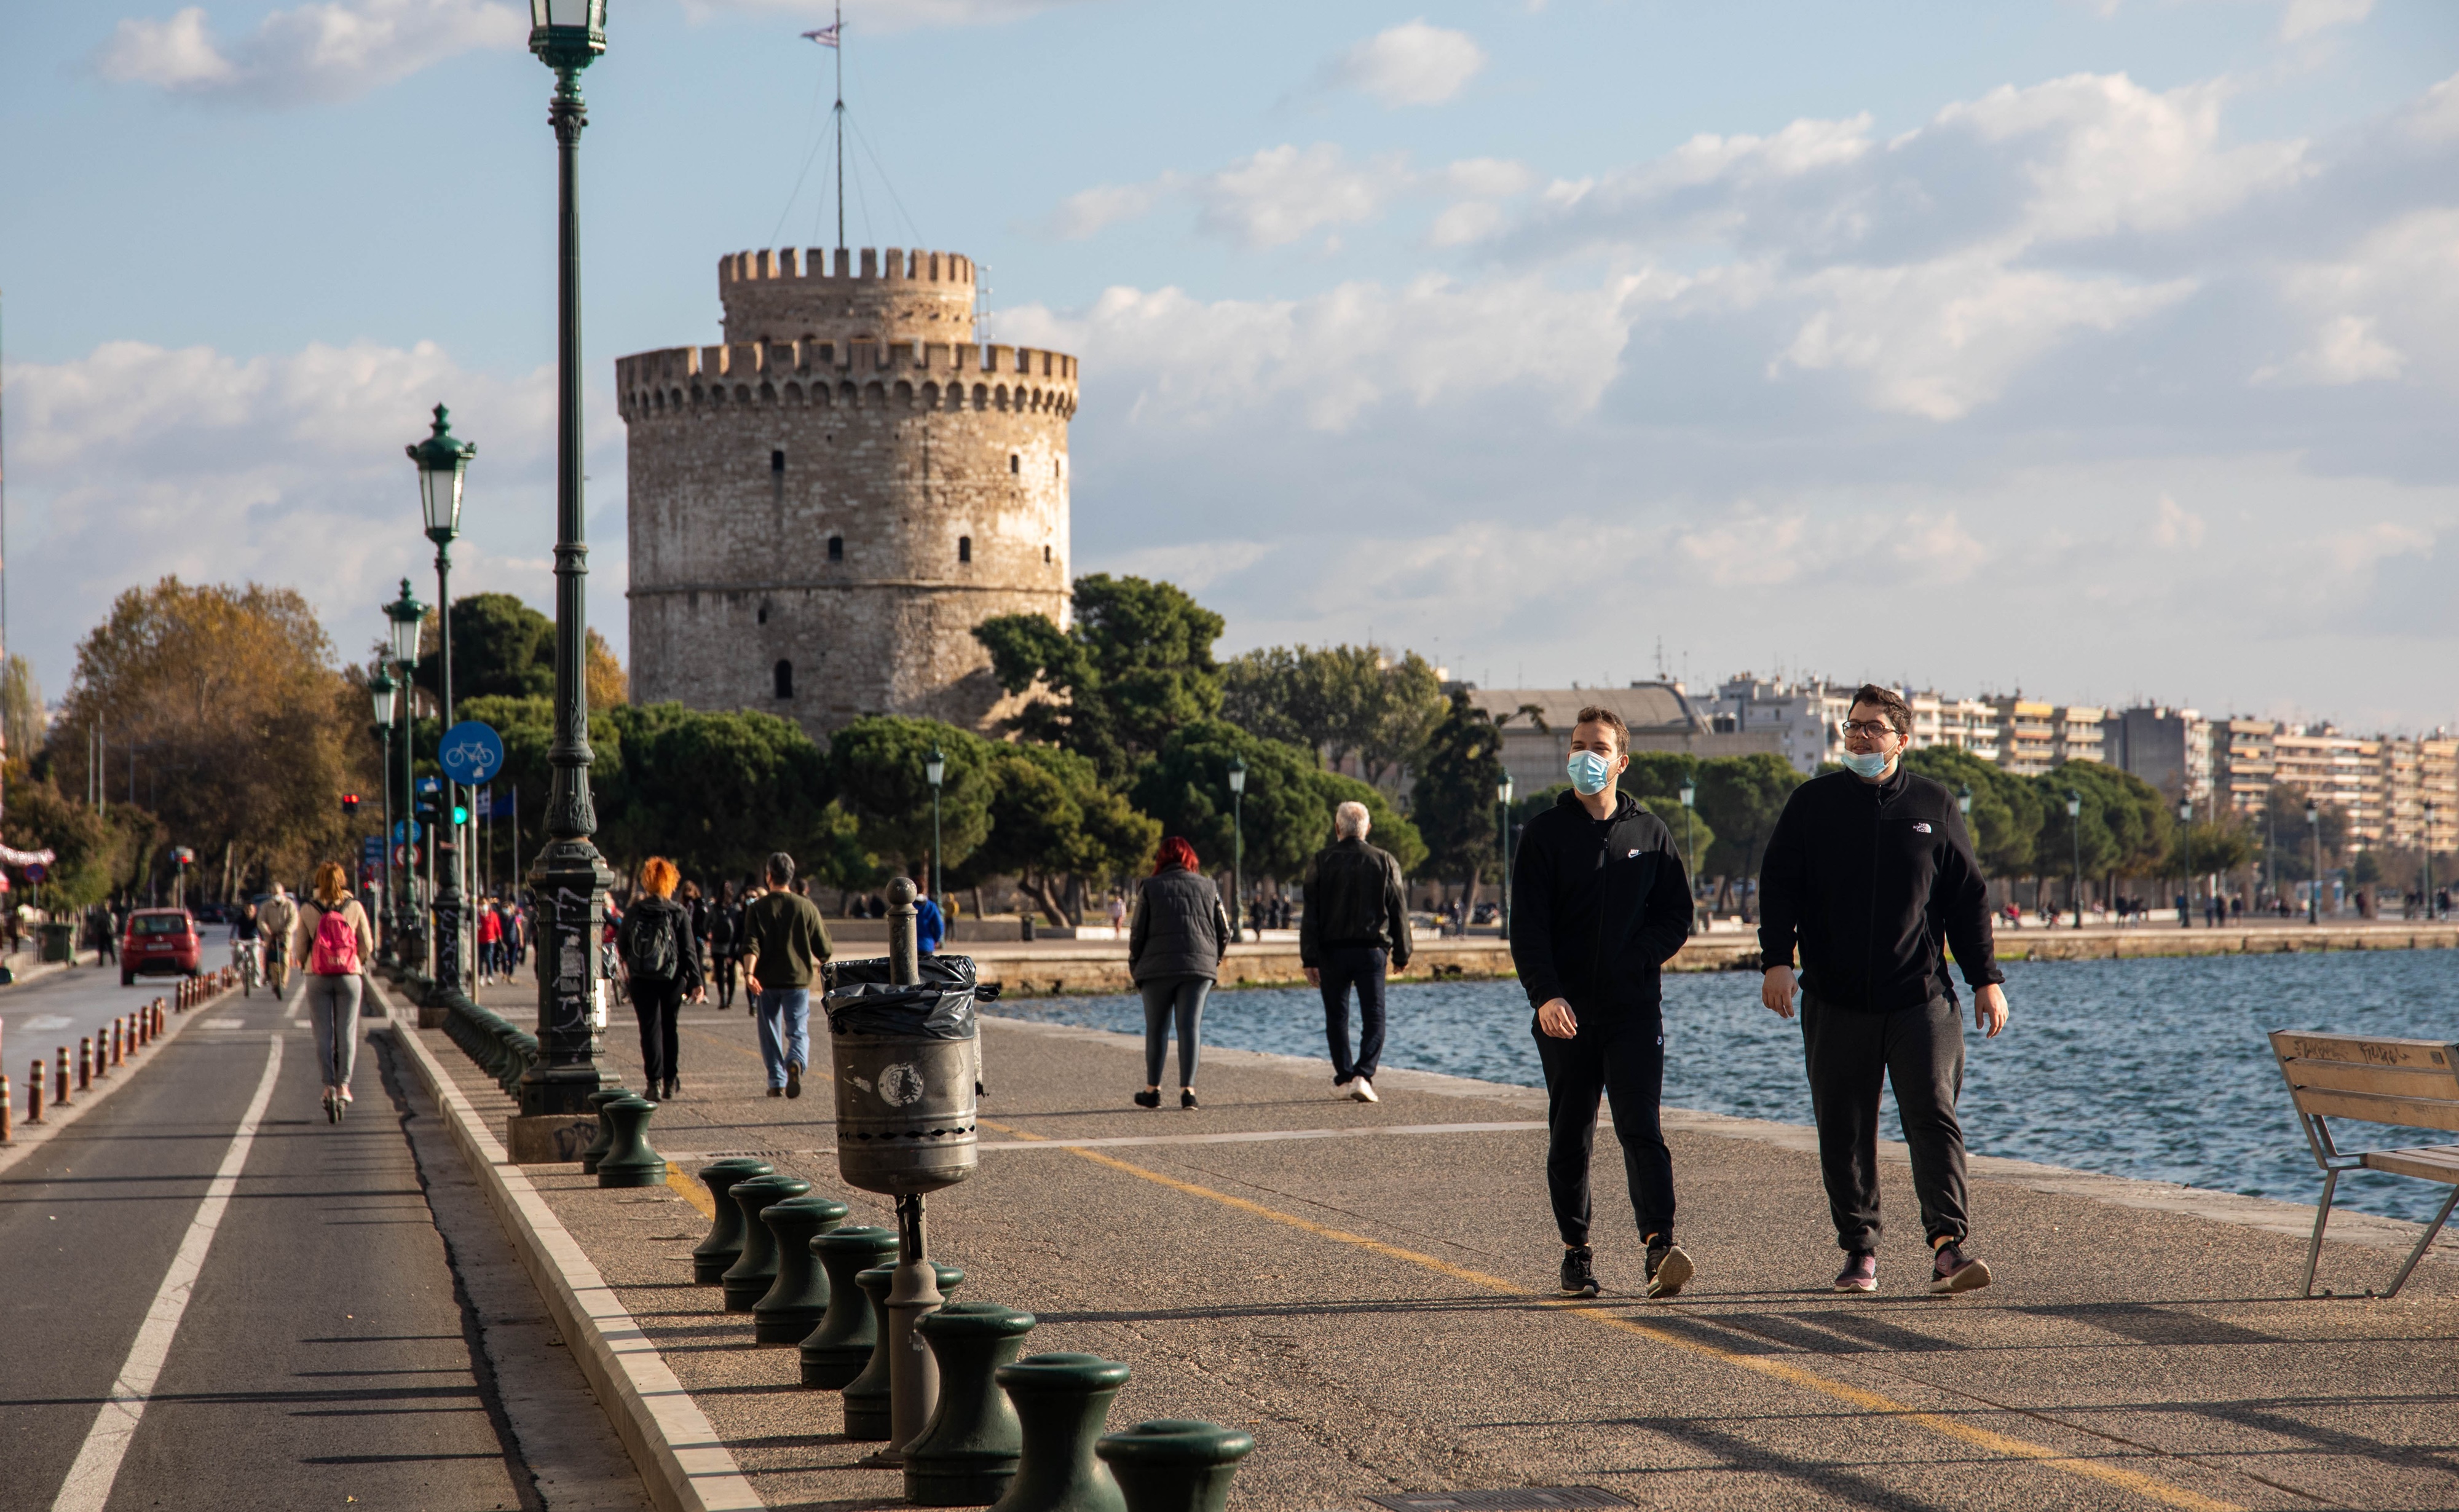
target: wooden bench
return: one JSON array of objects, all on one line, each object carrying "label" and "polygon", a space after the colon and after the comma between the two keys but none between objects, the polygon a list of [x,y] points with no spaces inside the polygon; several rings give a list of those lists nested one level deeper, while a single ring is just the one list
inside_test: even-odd
[{"label": "wooden bench", "polygon": [[2319,1254],[2339,1175],[2357,1169],[2379,1171],[2449,1185],[2452,1190],[2383,1296],[2394,1297],[2459,1203],[2459,1144],[2343,1153],[2337,1146],[2325,1118],[2459,1132],[2459,1042],[2274,1031],[2269,1037],[2310,1146],[2324,1176],[2304,1279],[2304,1294],[2311,1297]]}]

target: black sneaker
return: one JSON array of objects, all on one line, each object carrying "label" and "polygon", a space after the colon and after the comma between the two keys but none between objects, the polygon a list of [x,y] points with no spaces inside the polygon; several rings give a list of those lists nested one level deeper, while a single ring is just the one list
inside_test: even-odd
[{"label": "black sneaker", "polygon": [[1185,1110],[1195,1110],[1199,1105],[1196,1094],[1192,1088],[1182,1087],[1180,1106]]},{"label": "black sneaker", "polygon": [[1650,1240],[1647,1253],[1648,1284],[1644,1294],[1650,1298],[1665,1298],[1676,1295],[1694,1274],[1694,1268],[1688,1254],[1667,1237]]},{"label": "black sneaker", "polygon": [[1933,1293],[1942,1294],[1959,1293],[1986,1287],[1993,1280],[1986,1263],[1962,1254],[1959,1243],[1948,1243],[1936,1251],[1930,1289]]},{"label": "black sneaker", "polygon": [[1839,1292],[1875,1292],[1878,1289],[1877,1266],[1875,1252],[1856,1250],[1849,1252],[1847,1262],[1833,1282],[1833,1290]]},{"label": "black sneaker", "polygon": [[804,1068],[800,1062],[790,1060],[788,1065],[788,1081],[784,1095],[790,1099],[798,1099],[802,1094],[802,1077]]},{"label": "black sneaker", "polygon": [[1588,1246],[1566,1247],[1561,1270],[1561,1293],[1567,1296],[1593,1297],[1599,1293],[1599,1286],[1593,1273],[1591,1250]]},{"label": "black sneaker", "polygon": [[1156,1089],[1138,1091],[1133,1094],[1132,1101],[1138,1106],[1150,1109],[1158,1108],[1160,1104],[1160,1092]]}]

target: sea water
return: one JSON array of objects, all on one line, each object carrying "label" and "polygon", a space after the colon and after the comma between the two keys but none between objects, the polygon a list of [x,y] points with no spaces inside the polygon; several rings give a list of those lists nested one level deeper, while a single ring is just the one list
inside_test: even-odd
[{"label": "sea water", "polygon": [[[1965,993],[1967,1064],[1961,1112],[1971,1151],[2309,1205],[2321,1182],[2265,1036],[2273,1028],[2459,1040],[2459,951],[2404,951],[2007,964],[2011,1027],[1993,1041],[1971,1031]],[[1699,973],[1665,977],[1666,1104],[1804,1125],[1812,1122],[1797,1021],[1780,1019],[1759,1004],[1757,973]],[[1396,985],[1389,990],[1385,1065],[1533,1086],[1543,1085],[1525,995],[1513,980]],[[1206,1043],[1314,1057],[1326,1055],[1323,1008],[1313,989],[1216,992],[1203,1018]],[[1001,1001],[994,1013],[1140,1034],[1141,1000],[1124,995]],[[2339,1186],[2344,1206],[2397,1218],[2429,1220],[2447,1189],[2411,1180],[2360,1172]],[[2343,1149],[2459,1142],[2459,1134],[2335,1124]],[[1882,1108],[1882,1131],[1895,1131],[1892,1101]]]}]

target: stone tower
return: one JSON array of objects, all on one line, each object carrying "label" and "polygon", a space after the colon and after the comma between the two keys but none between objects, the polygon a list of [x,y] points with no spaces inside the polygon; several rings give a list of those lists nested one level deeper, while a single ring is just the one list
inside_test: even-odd
[{"label": "stone tower", "polygon": [[974,264],[956,254],[893,249],[846,252],[746,251],[720,260],[725,345],[658,350],[618,360],[619,407],[628,428],[631,681],[635,699],[713,710],[760,709],[795,719],[817,738],[864,714],[911,713],[977,728],[1005,710],[974,626],[1000,614],[1041,613],[1064,626],[1069,617],[1068,422],[1077,405],[1077,361],[1058,352],[974,344]]}]

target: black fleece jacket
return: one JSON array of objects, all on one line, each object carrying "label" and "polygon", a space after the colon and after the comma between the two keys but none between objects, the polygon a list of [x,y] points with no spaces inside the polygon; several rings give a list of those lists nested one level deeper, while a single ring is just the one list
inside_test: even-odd
[{"label": "black fleece jacket", "polygon": [[1921,1005],[1939,996],[1955,998],[1940,946],[1950,943],[1965,982],[1974,987],[2005,980],[1996,963],[1985,885],[1954,795],[1941,782],[1906,773],[1900,766],[1885,781],[1871,785],[1843,770],[1814,778],[1794,790],[1768,842],[1760,881],[1761,959],[1767,967],[1792,963],[1797,944],[1804,990],[1840,1007],[1882,1011]]},{"label": "black fleece jacket", "polygon": [[1511,948],[1519,977],[1533,1009],[1560,997],[1581,1011],[1654,1009],[1661,1000],[1661,965],[1681,948],[1691,929],[1692,908],[1688,878],[1668,827],[1627,793],[1617,792],[1617,806],[1608,820],[1596,821],[1568,790],[1526,826],[1513,868]]}]

